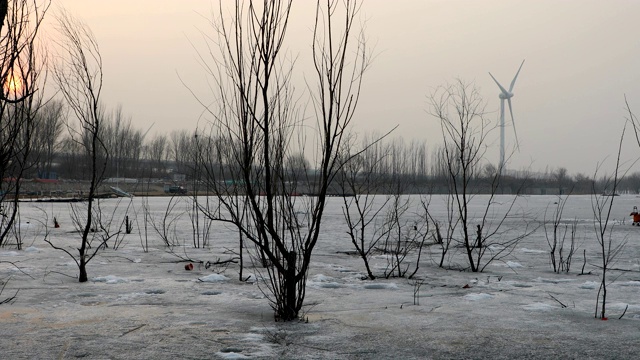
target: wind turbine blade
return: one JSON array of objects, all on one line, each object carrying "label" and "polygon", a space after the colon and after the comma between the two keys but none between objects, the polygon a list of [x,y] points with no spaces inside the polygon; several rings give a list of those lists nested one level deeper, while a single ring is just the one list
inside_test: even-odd
[{"label": "wind turbine blade", "polygon": [[512,92],[513,89],[517,78],[520,71],[523,65],[525,60],[524,59],[520,66],[515,76],[510,85],[509,92]]},{"label": "wind turbine blade", "polygon": [[518,151],[520,150],[519,147],[519,143],[516,130],[515,123],[513,115],[512,107],[511,98],[508,99],[508,104],[511,117],[516,143]]},{"label": "wind turbine blade", "polygon": [[507,90],[497,81],[489,71],[489,74],[491,77],[496,83],[499,87],[503,94],[508,94]]}]

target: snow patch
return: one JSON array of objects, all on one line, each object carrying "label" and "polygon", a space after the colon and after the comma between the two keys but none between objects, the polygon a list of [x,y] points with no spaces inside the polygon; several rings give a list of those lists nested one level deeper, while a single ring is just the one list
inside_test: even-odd
[{"label": "snow patch", "polygon": [[37,248],[33,246],[29,246],[31,247],[27,247],[24,251],[26,252],[33,253],[41,251]]},{"label": "snow patch", "polygon": [[539,250],[523,248],[519,251],[526,253],[545,253],[547,252],[543,250]]},{"label": "snow patch", "polygon": [[247,333],[249,334],[245,334],[242,339],[243,341],[252,342],[259,342],[263,340],[264,336],[265,335],[254,333]]},{"label": "snow patch", "polygon": [[596,289],[600,284],[597,282],[592,281],[588,281],[586,282],[580,286],[580,288],[585,289]]},{"label": "snow patch", "polygon": [[122,294],[118,297],[117,301],[123,302],[127,302],[129,301],[143,296],[147,294],[145,294],[140,292],[135,292],[133,293]]},{"label": "snow patch", "polygon": [[468,294],[464,296],[465,299],[471,301],[477,301],[489,299],[493,298],[495,296],[485,293],[471,293],[473,294]]},{"label": "snow patch", "polygon": [[19,253],[15,251],[10,251],[6,252],[0,252],[0,256],[4,256],[11,257],[19,256]]},{"label": "snow patch", "polygon": [[318,274],[314,276],[308,281],[308,285],[318,288],[338,288],[343,287],[343,285],[333,280],[335,280],[335,279],[331,277],[322,274]]},{"label": "snow patch", "polygon": [[217,352],[216,355],[221,358],[224,359],[247,359],[251,357],[244,355],[240,353],[231,352],[225,353],[227,352]]},{"label": "snow patch", "polygon": [[333,281],[334,279],[334,278],[327,276],[323,274],[318,274],[314,276],[311,279],[316,282],[324,282]]},{"label": "snow patch", "polygon": [[272,333],[278,330],[277,329],[275,326],[262,326],[260,327],[256,326],[252,326],[254,327],[250,327],[251,334],[252,333],[261,333],[263,332]]},{"label": "snow patch", "polygon": [[127,279],[123,278],[112,275],[108,275],[108,276],[101,277],[97,277],[92,279],[93,282],[102,282],[108,284],[112,284],[127,283],[130,281]]},{"label": "snow patch", "polygon": [[346,268],[340,267],[338,268],[336,268],[335,271],[342,273],[349,273],[354,272],[354,270]]},{"label": "snow patch", "polygon": [[640,281],[627,281],[629,282],[624,282],[618,284],[621,286],[640,286]]},{"label": "snow patch", "polygon": [[213,283],[227,281],[230,279],[225,276],[221,274],[216,274],[214,273],[197,279],[200,280],[198,281],[205,282]]},{"label": "snow patch", "polygon": [[264,294],[257,292],[253,292],[249,293],[246,293],[245,296],[250,299],[263,299],[265,298]]}]

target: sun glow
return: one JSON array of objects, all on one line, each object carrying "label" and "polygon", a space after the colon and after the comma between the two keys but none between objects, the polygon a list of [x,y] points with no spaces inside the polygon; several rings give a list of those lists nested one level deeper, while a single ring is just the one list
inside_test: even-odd
[{"label": "sun glow", "polygon": [[17,76],[12,72],[7,78],[7,79],[4,87],[6,92],[7,91],[9,95],[20,95],[23,89],[23,81],[21,77]]},{"label": "sun glow", "polygon": [[22,76],[16,75],[16,73],[12,71],[7,74],[7,77],[4,82],[3,91],[7,99],[18,99],[22,97],[25,90],[24,80]]}]

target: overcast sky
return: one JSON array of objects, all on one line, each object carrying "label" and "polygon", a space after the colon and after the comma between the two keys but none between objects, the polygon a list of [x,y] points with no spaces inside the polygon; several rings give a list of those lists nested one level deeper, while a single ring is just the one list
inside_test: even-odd
[{"label": "overcast sky", "polygon": [[[438,122],[427,114],[427,96],[434,88],[459,78],[476,84],[487,103],[490,119],[497,121],[499,116],[499,90],[488,74],[489,70],[505,87],[509,85],[522,60],[526,60],[514,89],[513,108],[521,149],[512,156],[509,168],[539,170],[567,167],[570,173],[581,172],[592,175],[598,163],[614,156],[625,119],[624,94],[634,110],[640,115],[640,1],[550,0],[467,0],[366,0],[362,9],[369,44],[374,47],[375,59],[365,79],[361,103],[356,118],[356,131],[375,129],[383,132],[399,124],[396,135],[407,139],[425,139],[434,147],[441,139]],[[174,129],[196,129],[203,109],[182,83],[180,78],[201,95],[207,96],[204,72],[197,62],[192,44],[201,44],[200,31],[210,31],[206,21],[218,1],[200,0],[63,0],[64,7],[91,27],[101,47],[105,76],[104,103],[111,107],[121,105],[137,127],[146,129],[152,126],[151,133],[168,132]],[[299,0],[294,2],[288,47],[303,62],[309,56],[313,18],[313,1]],[[640,151],[629,132],[623,156],[627,160],[634,159]],[[489,161],[498,162],[499,132],[494,131]],[[506,132],[509,146],[515,144],[511,127]]]}]

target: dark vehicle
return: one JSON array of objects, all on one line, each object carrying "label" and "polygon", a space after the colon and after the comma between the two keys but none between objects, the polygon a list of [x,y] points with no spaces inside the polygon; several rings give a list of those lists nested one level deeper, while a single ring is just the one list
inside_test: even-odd
[{"label": "dark vehicle", "polygon": [[166,189],[165,192],[172,194],[186,194],[188,190],[181,186],[171,186]]}]

